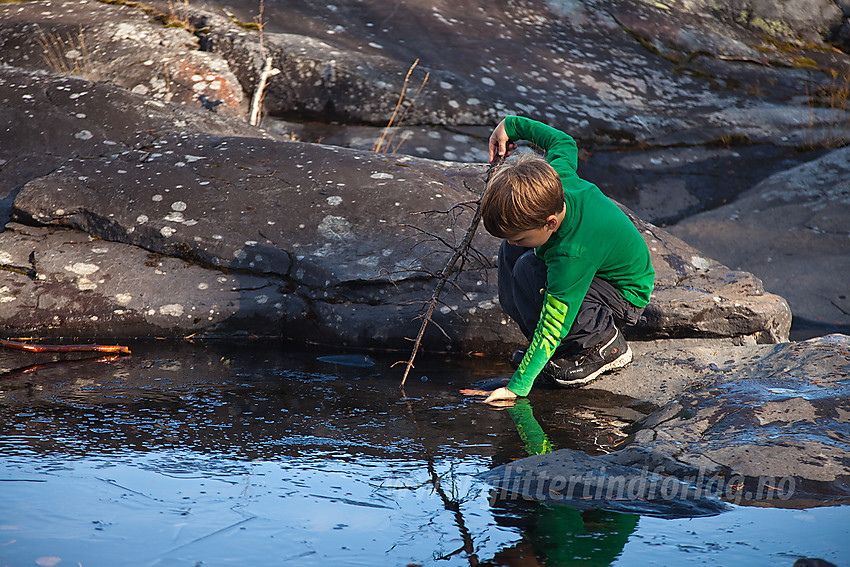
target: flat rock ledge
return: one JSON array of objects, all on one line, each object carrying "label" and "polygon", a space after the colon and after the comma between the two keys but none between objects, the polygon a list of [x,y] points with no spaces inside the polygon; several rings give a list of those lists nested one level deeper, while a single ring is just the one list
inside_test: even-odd
[{"label": "flat rock ledge", "polygon": [[850,336],[836,334],[803,342],[738,347],[717,345],[662,348],[645,343],[636,363],[617,374],[607,375],[590,387],[664,404],[636,426],[631,442],[624,448],[598,457],[567,449],[522,459],[488,472],[485,476],[502,498],[522,498],[670,517],[713,515],[728,509],[727,504],[797,508],[850,503]]},{"label": "flat rock ledge", "polygon": [[[9,336],[89,337],[276,336],[356,347],[409,348],[407,337],[415,336],[422,302],[431,297],[436,275],[469,226],[472,210],[456,204],[475,200],[483,188],[484,167],[244,135],[244,128],[206,111],[160,104],[105,84],[6,67],[0,85],[0,98],[40,109],[26,120],[12,119],[5,137],[36,158],[38,149],[26,147],[36,131],[50,136],[55,153],[69,156],[44,167],[19,189],[11,206],[12,221],[0,237],[0,318]],[[634,218],[651,250],[657,273],[656,289],[644,321],[634,329],[634,337],[725,337],[742,345],[787,340],[792,317],[784,298],[765,292],[760,281],[749,273],[728,269],[655,226]],[[499,242],[481,229],[474,242],[477,252],[445,295],[435,318],[449,338],[433,328],[425,338],[431,348],[504,352],[522,340],[498,307],[494,263]],[[18,154],[10,163],[12,175],[27,165]],[[103,121],[102,107],[121,109]]]}]

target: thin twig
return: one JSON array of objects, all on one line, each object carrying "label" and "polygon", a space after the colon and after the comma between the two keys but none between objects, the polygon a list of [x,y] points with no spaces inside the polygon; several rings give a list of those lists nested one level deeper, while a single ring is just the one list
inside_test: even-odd
[{"label": "thin twig", "polygon": [[100,345],[96,344],[82,345],[47,345],[30,343],[0,339],[0,346],[12,349],[21,350],[38,353],[45,352],[51,352],[55,353],[66,352],[99,352],[125,354],[131,354],[130,350],[127,346],[113,345]]},{"label": "thin twig", "polygon": [[463,201],[456,203],[446,210],[435,210],[421,211],[409,213],[412,215],[435,214],[448,214],[452,212],[457,208],[463,207],[465,206],[471,208],[470,205],[477,205],[478,201],[476,198],[475,200],[471,200]]}]

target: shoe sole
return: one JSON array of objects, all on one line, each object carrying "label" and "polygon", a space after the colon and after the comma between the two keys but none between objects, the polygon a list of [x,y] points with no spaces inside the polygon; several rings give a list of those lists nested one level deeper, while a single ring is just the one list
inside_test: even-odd
[{"label": "shoe sole", "polygon": [[616,359],[600,368],[586,377],[579,379],[568,381],[554,379],[560,386],[568,388],[577,388],[586,385],[594,380],[604,373],[625,367],[633,360],[633,354],[629,345],[626,352]]}]

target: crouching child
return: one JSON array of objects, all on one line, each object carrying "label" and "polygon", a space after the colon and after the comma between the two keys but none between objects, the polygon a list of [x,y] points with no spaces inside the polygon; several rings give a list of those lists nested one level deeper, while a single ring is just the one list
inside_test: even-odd
[{"label": "crouching child", "polygon": [[480,202],[483,223],[488,233],[503,239],[499,252],[498,275],[499,300],[505,312],[517,323],[529,342],[527,349],[515,352],[510,361],[515,370],[507,386],[491,391],[463,390],[466,395],[486,395],[485,403],[527,395],[540,375],[564,387],[582,387],[608,371],[628,365],[633,354],[620,329],[636,323],[650,299],[655,276],[646,242],[627,215],[595,185],[577,176],[578,156],[576,143],[568,134],[525,117],[508,116],[494,129],[489,141],[490,161],[510,154],[520,139],[531,142],[546,151],[546,158],[525,155],[502,165],[491,177]]}]

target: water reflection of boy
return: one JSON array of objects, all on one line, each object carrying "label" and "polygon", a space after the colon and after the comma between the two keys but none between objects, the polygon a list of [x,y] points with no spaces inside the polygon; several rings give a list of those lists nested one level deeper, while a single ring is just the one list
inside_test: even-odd
[{"label": "water reflection of boy", "polygon": [[[595,510],[581,511],[570,506],[537,504],[536,522],[524,529],[524,539],[510,548],[499,551],[494,558],[501,565],[544,565],[550,567],[571,565],[594,566],[607,566],[612,564],[622,552],[639,519],[639,515]],[[530,402],[526,399],[519,399],[514,405],[506,408],[529,455],[551,453],[555,448],[534,415]],[[502,504],[508,514],[515,517],[515,510]],[[538,563],[537,558],[541,558],[544,563]]]}]

